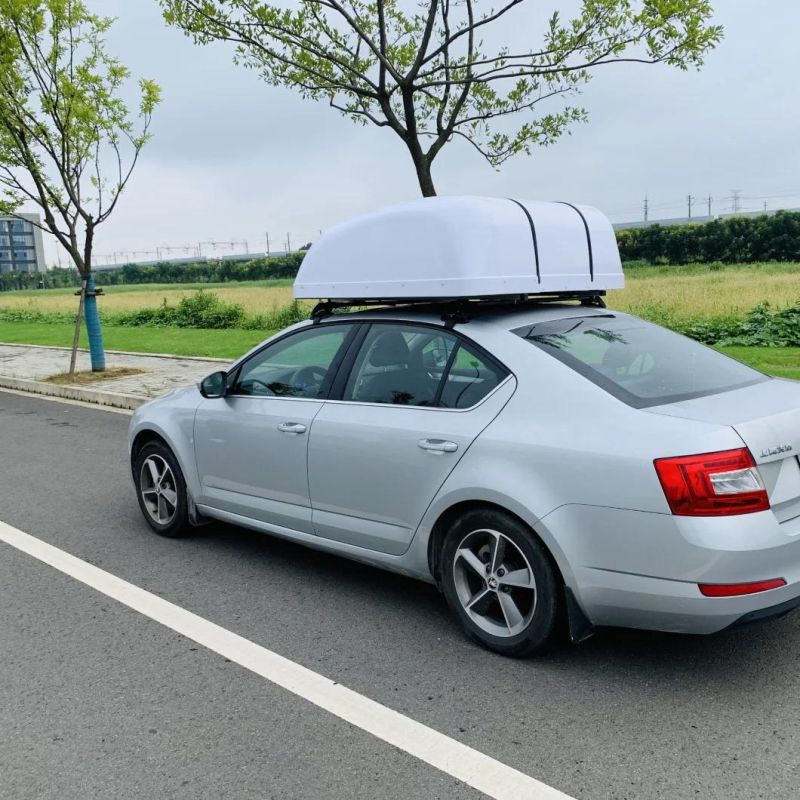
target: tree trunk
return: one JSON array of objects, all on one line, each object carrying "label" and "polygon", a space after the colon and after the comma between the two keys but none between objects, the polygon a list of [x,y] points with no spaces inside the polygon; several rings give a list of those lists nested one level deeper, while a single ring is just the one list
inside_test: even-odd
[{"label": "tree trunk", "polygon": [[421,192],[424,197],[431,197],[437,195],[431,173],[431,159],[423,152],[417,139],[414,138],[410,139],[404,139],[414,164]]},{"label": "tree trunk", "polygon": [[433,181],[431,173],[431,166],[427,158],[423,157],[420,159],[414,159],[417,176],[419,184],[423,197],[429,197],[436,196],[437,194]]},{"label": "tree trunk", "polygon": [[86,278],[86,295],[84,303],[84,310],[90,353],[91,367],[93,372],[101,372],[105,370],[105,355],[101,324],[97,307],[95,282],[92,273],[87,273]]}]

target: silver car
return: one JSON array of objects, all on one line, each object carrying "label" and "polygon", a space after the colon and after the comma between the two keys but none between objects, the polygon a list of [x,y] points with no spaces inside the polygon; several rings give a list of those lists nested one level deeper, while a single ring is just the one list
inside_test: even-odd
[{"label": "silver car", "polygon": [[769,377],[700,344],[637,318],[587,303],[531,302],[522,304],[476,303],[450,311],[448,305],[415,305],[316,317],[282,332],[198,386],[178,390],[140,407],[130,425],[130,457],[139,503],[149,525],[160,535],[177,536],[210,519],[231,522],[437,584],[470,637],[507,656],[530,654],[548,644],[562,623],[576,642],[602,625],[706,634],[787,612],[800,602],[800,384]]}]

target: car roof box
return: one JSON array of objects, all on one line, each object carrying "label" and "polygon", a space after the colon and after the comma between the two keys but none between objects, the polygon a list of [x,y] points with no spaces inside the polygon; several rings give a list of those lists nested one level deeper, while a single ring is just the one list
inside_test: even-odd
[{"label": "car roof box", "polygon": [[294,284],[294,297],[336,300],[395,300],[475,298],[586,293],[602,294],[609,289],[622,288],[624,281],[615,235],[607,217],[593,207],[559,202],[543,202],[469,196],[426,198],[368,213],[332,227],[313,245],[303,261]]}]

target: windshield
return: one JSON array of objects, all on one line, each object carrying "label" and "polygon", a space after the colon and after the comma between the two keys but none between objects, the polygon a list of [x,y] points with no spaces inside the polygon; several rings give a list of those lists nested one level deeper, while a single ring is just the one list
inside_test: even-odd
[{"label": "windshield", "polygon": [[637,408],[659,405],[728,391],[768,380],[764,375],[695,341],[653,324],[632,317],[609,316],[581,317],[544,322],[514,330],[516,334],[552,355],[616,397]]}]

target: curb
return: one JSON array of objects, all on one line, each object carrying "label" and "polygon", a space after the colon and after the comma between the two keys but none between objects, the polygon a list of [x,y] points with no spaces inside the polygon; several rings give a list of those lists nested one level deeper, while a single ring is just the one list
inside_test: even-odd
[{"label": "curb", "polygon": [[[110,350],[106,349],[105,352],[109,354],[170,359],[175,359],[206,362],[205,361],[231,364],[236,359],[226,359],[214,357],[188,356],[171,354]],[[71,351],[72,347],[49,345],[38,345],[9,342],[0,342],[0,346],[21,347],[36,349],[52,350]],[[90,351],[85,348],[78,348],[78,352],[87,353]]]},{"label": "curb", "polygon": [[0,376],[0,388],[10,389],[40,395],[60,398],[133,411],[152,398],[81,387],[59,385],[45,382],[14,378],[6,376]]}]

